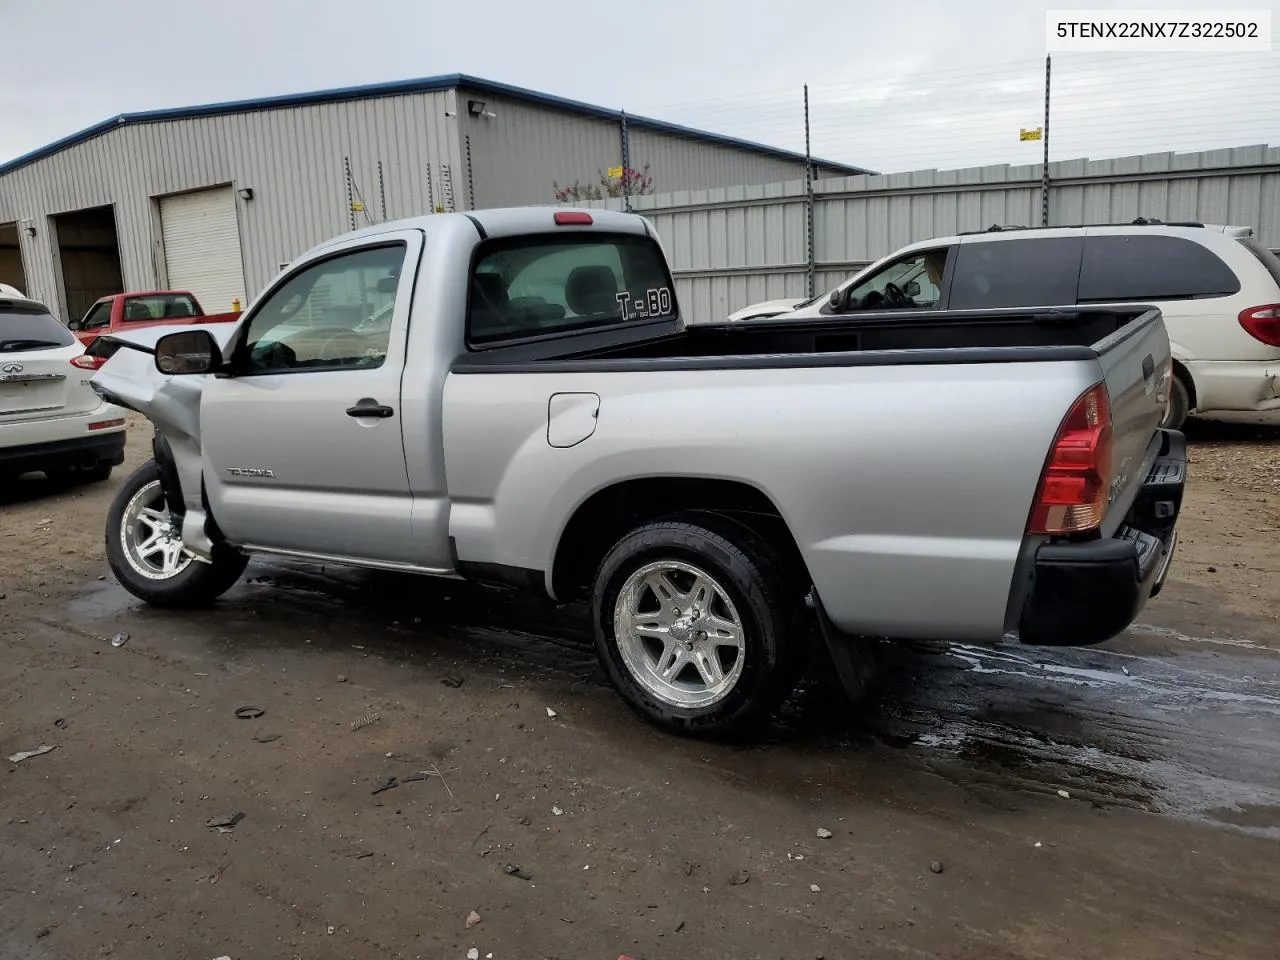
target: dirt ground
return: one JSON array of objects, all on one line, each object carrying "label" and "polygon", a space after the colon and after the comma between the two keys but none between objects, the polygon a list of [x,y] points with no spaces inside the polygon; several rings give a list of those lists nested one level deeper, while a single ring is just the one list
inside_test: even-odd
[{"label": "dirt ground", "polygon": [[[262,562],[215,609],[193,616],[138,605],[108,576],[102,548],[104,510],[124,471],[105,484],[72,490],[26,480],[0,500],[0,753],[57,748],[0,770],[0,958],[27,958],[459,958],[697,958],[1113,958],[1274,958],[1280,929],[1280,581],[1275,538],[1280,514],[1280,426],[1254,422],[1192,424],[1192,473],[1171,582],[1128,634],[1099,648],[1055,650],[918,643],[884,650],[888,688],[871,706],[855,711],[821,684],[805,684],[761,743],[718,746],[670,738],[637,720],[603,682],[583,615],[452,583]],[[149,432],[133,426],[130,465],[147,456]]]}]

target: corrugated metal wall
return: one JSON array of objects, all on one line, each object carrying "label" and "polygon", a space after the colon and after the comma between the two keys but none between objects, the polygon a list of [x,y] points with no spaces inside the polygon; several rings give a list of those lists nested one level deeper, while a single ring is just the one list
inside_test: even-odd
[{"label": "corrugated metal wall", "polygon": [[[458,91],[460,114],[466,118],[465,135],[470,136],[475,207],[486,208],[554,202],[553,181],[564,187],[579,179],[584,185],[597,183],[599,175],[618,162],[620,137],[617,125],[605,120],[567,114],[520,101]],[[484,101],[494,119],[471,117],[467,112],[467,100],[472,96]]]},{"label": "corrugated metal wall", "polygon": [[[47,218],[52,214],[106,204],[114,205],[126,288],[146,289],[160,282],[156,259],[160,235],[154,197],[223,183],[253,190],[253,200],[238,202],[246,287],[251,297],[267,283],[280,266],[312,246],[350,228],[343,157],[350,156],[355,181],[375,219],[379,213],[377,162],[383,163],[387,216],[393,218],[428,212],[441,200],[441,170],[448,164],[457,190],[461,159],[457,124],[444,115],[455,110],[454,92],[446,91],[341,103],[304,106],[126,126],[0,176],[0,221],[29,219],[36,236],[20,231],[30,294],[64,310],[53,267],[53,233]],[[428,194],[428,165],[434,198]],[[465,194],[458,194],[458,207],[465,205]]]},{"label": "corrugated metal wall", "polygon": [[[592,182],[621,162],[621,124],[490,94],[469,94],[463,89],[127,125],[0,176],[0,220],[29,220],[37,235],[21,237],[30,293],[66,311],[55,265],[55,243],[48,219],[52,214],[109,204],[114,206],[125,286],[134,290],[165,284],[157,196],[225,184],[254,190],[252,201],[237,201],[246,290],[251,299],[287,260],[350,226],[343,157],[350,157],[358,195],[375,221],[382,215],[377,166],[382,160],[387,217],[394,218],[450,209],[554,202],[553,183]],[[803,174],[803,163],[632,125],[630,135],[632,167],[649,165],[656,187],[705,188],[724,183],[764,182]],[[472,96],[483,101],[492,118],[471,116],[466,105]]]},{"label": "corrugated metal wall", "polygon": [[[713,321],[759,300],[805,296],[807,263],[805,183],[798,180],[762,186],[676,192],[632,199],[632,209],[653,219],[675,270],[679,299],[687,317],[698,322]],[[914,241],[1002,224],[1039,225],[1041,165],[1005,166],[942,171],[928,170],[900,174],[826,179],[815,184],[814,235],[817,291],[829,290],[862,266]],[[1193,154],[1157,154],[1101,161],[1075,160],[1050,164],[1049,225],[1132,221],[1137,216],[1252,226],[1261,243],[1280,249],[1280,147],[1253,146]],[[620,199],[595,204],[621,210]]]},{"label": "corrugated metal wall", "polygon": [[[564,188],[576,182],[598,186],[610,167],[622,166],[622,129],[619,121],[575,115],[553,108],[461,89],[457,92],[461,118],[465,119],[464,136],[470,136],[475,206],[486,208],[554,202],[555,183]],[[707,189],[726,184],[766,183],[803,176],[804,160],[790,160],[714,142],[658,131],[633,123],[628,128],[630,166],[641,171],[647,164],[657,192],[675,189]],[[492,118],[470,116],[466,103],[472,98],[483,101]],[[832,175],[825,167],[817,175]]]}]

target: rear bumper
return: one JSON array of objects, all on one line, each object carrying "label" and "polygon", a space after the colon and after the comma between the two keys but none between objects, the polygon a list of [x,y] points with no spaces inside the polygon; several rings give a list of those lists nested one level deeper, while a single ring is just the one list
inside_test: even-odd
[{"label": "rear bumper", "polygon": [[1192,378],[1196,393],[1196,408],[1198,412],[1231,411],[1266,411],[1280,409],[1280,360],[1265,361],[1189,361],[1184,364]]},{"label": "rear bumper", "polygon": [[0,448],[0,469],[12,473],[51,469],[69,468],[78,466],[88,468],[104,463],[118,465],[123,462],[126,439],[125,431],[119,430],[98,436],[87,436],[9,447]]},{"label": "rear bumper", "polygon": [[1143,484],[1125,523],[1114,537],[1081,542],[1041,545],[1035,556],[1033,581],[1022,609],[1018,632],[1022,643],[1037,645],[1084,645],[1100,643],[1117,635],[1133,622],[1149,598],[1159,594],[1168,572],[1177,540],[1176,527],[1185,483],[1187,459],[1185,438],[1180,432],[1167,430],[1163,432],[1161,452]]}]

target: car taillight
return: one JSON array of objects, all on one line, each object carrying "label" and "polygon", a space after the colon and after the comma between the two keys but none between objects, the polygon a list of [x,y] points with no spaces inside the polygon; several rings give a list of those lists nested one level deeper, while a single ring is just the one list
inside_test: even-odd
[{"label": "car taillight", "polygon": [[107,358],[83,354],[74,358],[70,361],[72,365],[82,369],[93,370],[97,370],[105,363]]},{"label": "car taillight", "polygon": [[1269,304],[1244,309],[1238,316],[1239,323],[1254,339],[1271,346],[1280,346],[1280,304]]},{"label": "car taillight", "polygon": [[1112,425],[1108,394],[1105,385],[1100,383],[1084,393],[1076,401],[1059,429],[1042,475],[1028,525],[1028,534],[1053,536],[1087,532],[1101,525],[1107,503],[1111,465]]}]

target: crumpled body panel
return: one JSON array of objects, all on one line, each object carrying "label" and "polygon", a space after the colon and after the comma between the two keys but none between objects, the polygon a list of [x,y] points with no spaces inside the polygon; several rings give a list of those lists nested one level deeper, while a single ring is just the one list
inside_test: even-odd
[{"label": "crumpled body panel", "polygon": [[154,345],[165,334],[198,328],[207,330],[224,349],[239,325],[221,324],[152,327],[106,336],[103,341],[119,343],[121,347],[90,380],[95,392],[113,402],[145,416],[168,442],[174,457],[183,495],[185,514],[182,533],[183,545],[199,558],[209,559],[212,543],[205,528],[206,512],[202,495],[202,458],[200,440],[200,407],[202,393],[210,375],[169,376],[157,371],[154,361]]}]

